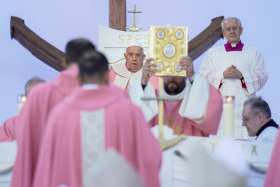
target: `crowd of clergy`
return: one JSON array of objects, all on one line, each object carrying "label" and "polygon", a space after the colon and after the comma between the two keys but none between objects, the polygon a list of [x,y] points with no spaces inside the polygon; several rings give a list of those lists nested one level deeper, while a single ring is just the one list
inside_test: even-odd
[{"label": "crowd of clergy", "polygon": [[65,48],[64,70],[53,80],[47,81],[34,77],[27,82],[25,88],[26,101],[19,114],[8,119],[0,126],[0,141],[17,141],[17,153],[12,176],[11,187],[83,187],[96,186],[100,187],[133,186],[160,187],[159,175],[162,163],[162,151],[156,136],[155,138],[150,129],[158,125],[159,109],[157,100],[148,98],[164,98],[164,124],[173,130],[173,134],[204,137],[215,136],[221,136],[224,131],[223,105],[225,101],[225,96],[234,96],[235,100],[234,117],[235,121],[234,132],[234,139],[250,139],[261,146],[265,141],[268,167],[266,172],[265,187],[275,187],[280,185],[280,137],[277,124],[272,118],[269,104],[255,94],[264,86],[268,79],[264,59],[259,51],[243,43],[240,38],[243,28],[239,18],[231,17],[222,20],[222,30],[226,43],[222,46],[210,48],[198,71],[194,70],[192,59],[188,56],[182,58],[179,63],[181,70],[186,71],[186,77],[163,76],[163,86],[160,88],[158,78],[154,76],[157,68],[153,58],[146,58],[142,47],[137,45],[128,46],[124,54],[125,63],[116,66],[110,65],[105,55],[96,49],[95,45],[90,41],[84,38],[77,38],[69,41]]}]

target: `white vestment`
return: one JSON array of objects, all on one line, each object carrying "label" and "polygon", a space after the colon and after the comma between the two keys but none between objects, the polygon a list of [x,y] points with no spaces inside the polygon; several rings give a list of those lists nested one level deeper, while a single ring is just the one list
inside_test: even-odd
[{"label": "white vestment", "polygon": [[[243,106],[244,101],[248,98],[253,95],[259,90],[263,87],[267,80],[268,76],[265,67],[264,60],[261,54],[253,48],[245,46],[243,47],[242,51],[236,51],[226,52],[224,46],[214,48],[210,49],[207,56],[205,60],[202,64],[200,70],[201,75],[205,77],[215,88],[219,88],[220,83],[222,83],[220,90],[223,96],[235,96],[235,130],[234,134],[235,138],[249,138],[246,129],[242,125],[242,121],[241,117]],[[233,79],[223,79],[223,73],[226,69],[233,65],[242,73],[247,89],[242,88],[241,80]],[[223,124],[223,120],[221,120],[220,129],[219,127],[218,135],[222,135],[224,125]]]},{"label": "white vestment", "polygon": [[266,127],[261,133],[254,141],[253,143],[256,147],[256,156],[252,155],[252,161],[259,163],[262,165],[264,165],[268,166],[273,148],[274,144],[275,143],[278,131],[278,129],[274,127]]},{"label": "white vestment", "polygon": [[92,168],[91,177],[92,181],[91,186],[102,187],[144,187],[143,183],[140,177],[135,170],[122,156],[115,151],[114,150],[110,150],[106,152],[105,153],[104,155],[97,160],[96,160],[94,164],[91,164]]},{"label": "white vestment", "polygon": [[111,66],[112,71],[116,74],[113,81],[114,85],[115,85],[125,90],[128,86],[130,84],[138,83],[140,81],[141,84],[142,70],[142,69],[137,72],[133,73],[129,71],[126,67],[125,63],[119,63]]},{"label": "white vestment", "polygon": [[[185,88],[182,92],[175,96],[169,95],[165,92],[163,88],[159,91],[159,96],[167,100],[183,100],[179,110],[179,114],[183,117],[190,119],[198,123],[201,123],[207,109],[209,96],[209,85],[206,79],[199,75],[195,75],[194,78],[193,84],[190,83],[189,79],[186,79],[186,84]],[[143,89],[140,80],[136,85],[136,80],[133,84],[129,84],[128,88],[128,92],[131,99],[136,105],[140,107],[147,121],[149,121],[158,114],[158,105],[156,99],[155,101],[156,96],[155,91],[151,83],[148,83],[144,90]]]},{"label": "white vestment", "polygon": [[[149,121],[157,114],[157,104],[156,100],[152,101],[146,101],[142,100],[143,95],[144,97],[144,92],[141,83],[142,73],[142,69],[135,73],[130,72],[126,67],[125,63],[121,63],[111,66],[112,70],[116,74],[113,81],[113,84],[119,87],[124,90],[127,90],[130,97],[133,103],[139,107],[142,111],[144,115],[146,120]],[[155,98],[155,92],[151,84],[149,82],[145,90],[145,95]]]},{"label": "white vestment", "polygon": [[[252,139],[251,145],[248,150],[248,160],[255,168],[260,169],[265,171],[268,167],[270,162],[272,151],[277,137],[278,129],[274,127],[268,127],[263,130],[260,135],[253,140]],[[249,185],[247,186],[263,186],[264,184],[265,174],[260,173],[256,171],[252,168],[251,171],[250,176],[254,176],[248,179],[250,180],[248,181]]]},{"label": "white vestment", "polygon": [[214,147],[208,150],[205,143],[203,146],[202,142],[196,142],[189,146],[189,160],[188,158],[191,180],[192,187],[204,187],[208,186],[223,187],[246,187],[247,180],[247,176],[249,172],[249,169],[245,159],[243,158],[241,149],[236,143],[229,139],[220,139],[220,141],[216,143]]}]

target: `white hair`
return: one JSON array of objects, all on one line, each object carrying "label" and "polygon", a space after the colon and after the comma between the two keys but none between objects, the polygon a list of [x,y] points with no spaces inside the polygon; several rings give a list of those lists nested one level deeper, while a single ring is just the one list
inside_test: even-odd
[{"label": "white hair", "polygon": [[128,45],[126,49],[126,50],[131,47],[137,47],[141,49],[143,52],[144,50],[144,49],[141,45],[135,44],[134,43],[129,45]]},{"label": "white hair", "polygon": [[225,18],[223,21],[222,19],[221,26],[223,32],[225,23],[229,22],[230,21],[235,21],[241,29],[242,27],[242,25],[240,19],[239,19],[236,17],[227,17],[229,18]]}]

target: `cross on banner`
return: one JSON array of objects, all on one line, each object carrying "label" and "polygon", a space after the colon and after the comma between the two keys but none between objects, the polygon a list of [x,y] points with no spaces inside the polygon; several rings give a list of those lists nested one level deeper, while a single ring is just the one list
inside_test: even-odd
[{"label": "cross on banner", "polygon": [[132,32],[136,32],[142,29],[140,28],[138,28],[136,24],[136,14],[138,14],[143,13],[141,11],[137,10],[136,5],[134,5],[134,9],[131,11],[129,11],[127,12],[133,14],[133,21],[132,26],[127,29]]}]

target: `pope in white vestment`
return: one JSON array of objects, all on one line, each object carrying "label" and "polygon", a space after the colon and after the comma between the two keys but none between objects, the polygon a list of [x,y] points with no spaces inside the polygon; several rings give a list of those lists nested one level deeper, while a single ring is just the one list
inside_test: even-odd
[{"label": "pope in white vestment", "polygon": [[144,51],[143,53],[143,48],[140,46],[134,45],[132,45],[127,47],[126,51],[124,54],[125,59],[125,63],[119,63],[111,65],[110,76],[110,78],[114,85],[118,86],[119,87],[124,90],[126,90],[129,84],[134,84],[136,80],[136,82],[141,80],[143,63],[145,58]]},{"label": "pope in white vestment", "polygon": [[[149,101],[147,102],[140,100],[143,95],[143,90],[141,86],[141,82],[143,71],[143,66],[146,62],[144,63],[145,56],[144,51],[142,47],[137,45],[128,46],[124,55],[125,59],[125,63],[120,63],[111,65],[110,74],[110,80],[113,84],[122,89],[127,91],[133,103],[142,109],[146,120],[149,121],[157,114],[157,101]],[[152,86],[148,84],[145,93],[152,97],[156,97]],[[153,84],[156,84],[157,79],[152,79]],[[151,59],[147,59],[147,61],[151,61]]]},{"label": "pope in white vestment", "polygon": [[[216,47],[209,50],[206,58],[202,64],[199,72],[215,87],[220,90],[221,94],[224,96],[235,96],[235,121],[234,138],[247,138],[248,136],[246,130],[242,127],[241,116],[243,102],[262,88],[266,82],[268,77],[265,67],[265,63],[263,57],[257,50],[242,43],[240,37],[242,30],[241,22],[236,18],[227,18],[222,23],[223,36],[227,39],[227,43],[223,46]],[[222,119],[218,134],[222,134],[224,126]]]}]

